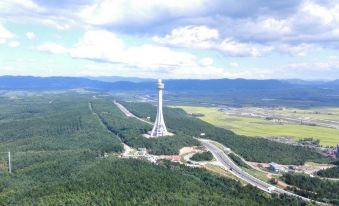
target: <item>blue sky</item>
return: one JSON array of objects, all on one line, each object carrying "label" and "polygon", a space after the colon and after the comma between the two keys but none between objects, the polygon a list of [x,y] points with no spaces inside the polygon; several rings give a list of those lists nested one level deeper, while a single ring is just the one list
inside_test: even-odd
[{"label": "blue sky", "polygon": [[295,78],[311,80],[326,79],[324,80],[339,79],[339,2],[327,0],[286,0],[282,1],[270,0],[147,0],[81,0],[77,1],[63,0],[0,0],[0,75],[70,76],[129,76],[159,78],[213,78],[290,79]]}]

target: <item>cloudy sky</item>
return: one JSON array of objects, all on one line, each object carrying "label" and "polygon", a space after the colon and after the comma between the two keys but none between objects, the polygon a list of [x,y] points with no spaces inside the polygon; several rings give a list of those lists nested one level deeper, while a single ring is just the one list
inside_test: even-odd
[{"label": "cloudy sky", "polygon": [[127,76],[163,78],[245,78],[266,79],[270,78],[287,79],[295,78],[306,79],[339,79],[339,1],[335,0],[76,0],[0,0],[0,75],[75,76]]}]

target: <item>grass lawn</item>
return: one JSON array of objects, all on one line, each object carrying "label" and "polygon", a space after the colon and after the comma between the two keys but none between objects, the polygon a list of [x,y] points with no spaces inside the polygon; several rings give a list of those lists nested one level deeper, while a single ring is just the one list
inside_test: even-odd
[{"label": "grass lawn", "polygon": [[241,181],[239,182],[243,185],[245,185],[248,183],[243,180],[237,177],[228,171],[224,169],[219,166],[212,164],[205,164],[204,168],[205,167],[208,170],[214,173],[231,179]]},{"label": "grass lawn", "polygon": [[259,171],[252,168],[246,168],[242,167],[242,169],[246,171],[249,174],[265,182],[269,182],[270,178],[267,177],[265,173]]},{"label": "grass lawn", "polygon": [[[339,141],[339,130],[335,129],[316,126],[310,126],[294,124],[282,125],[278,125],[266,120],[258,118],[242,117],[234,115],[229,115],[219,111],[217,109],[208,107],[202,107],[180,106],[184,110],[189,113],[200,113],[205,115],[199,118],[216,126],[232,130],[236,133],[242,135],[257,137],[263,137],[284,136],[291,137],[299,139],[312,137],[320,140],[320,144],[326,146],[335,146]],[[332,118],[338,118],[338,116],[334,115],[328,115]],[[334,111],[338,112],[338,110],[333,109],[330,111]],[[300,109],[297,113],[302,114]],[[317,114],[307,114],[313,116]],[[287,110],[287,112],[292,110]],[[318,114],[323,116],[323,114]],[[317,118],[321,119],[320,117]]]}]

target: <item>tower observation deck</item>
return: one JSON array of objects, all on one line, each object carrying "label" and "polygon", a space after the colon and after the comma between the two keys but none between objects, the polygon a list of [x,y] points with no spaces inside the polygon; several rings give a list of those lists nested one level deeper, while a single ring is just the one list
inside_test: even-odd
[{"label": "tower observation deck", "polygon": [[158,79],[157,85],[158,91],[158,101],[157,114],[155,122],[152,130],[150,134],[150,137],[158,137],[170,135],[172,134],[168,132],[166,127],[163,115],[163,94],[164,84],[161,79]]}]

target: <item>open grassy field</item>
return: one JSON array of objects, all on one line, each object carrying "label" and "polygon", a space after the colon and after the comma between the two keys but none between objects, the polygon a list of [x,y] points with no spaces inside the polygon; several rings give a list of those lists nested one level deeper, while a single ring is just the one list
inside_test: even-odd
[{"label": "open grassy field", "polygon": [[311,109],[303,109],[287,108],[287,109],[279,111],[277,113],[290,115],[303,117],[314,118],[322,120],[334,120],[339,121],[339,108],[325,108],[317,109],[319,108]]},{"label": "open grassy field", "polygon": [[[317,126],[311,126],[295,124],[288,124],[282,125],[274,124],[270,121],[264,119],[253,117],[244,117],[236,115],[229,115],[217,110],[216,108],[205,107],[185,106],[179,106],[184,110],[189,113],[200,113],[205,115],[199,118],[216,126],[232,130],[233,131],[238,134],[249,136],[258,137],[267,137],[280,136],[291,137],[299,139],[312,137],[320,140],[320,144],[326,146],[335,146],[339,141],[339,129],[328,128]],[[281,112],[287,113],[291,113],[295,114],[294,111],[299,115],[305,115],[315,117],[315,116],[320,119],[330,118],[335,120],[339,119],[338,112],[339,114],[339,109],[332,109],[328,108],[323,110],[320,114],[308,114],[306,110],[300,110],[288,109]],[[325,112],[330,112],[334,115],[324,115]]]}]

